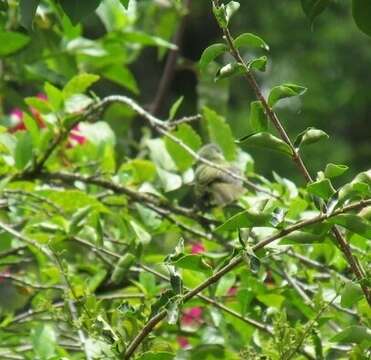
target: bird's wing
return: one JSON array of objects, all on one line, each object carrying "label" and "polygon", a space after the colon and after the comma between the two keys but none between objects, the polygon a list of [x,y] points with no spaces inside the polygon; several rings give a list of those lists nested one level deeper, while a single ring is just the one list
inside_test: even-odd
[{"label": "bird's wing", "polygon": [[225,183],[219,182],[221,183],[213,183],[210,188],[210,200],[213,205],[226,205],[231,203],[238,199],[244,192],[244,188],[240,186],[229,183]]},{"label": "bird's wing", "polygon": [[[237,183],[242,185],[241,181],[232,177],[231,175],[227,174],[221,170],[214,168],[204,164],[200,164],[196,169],[195,174],[195,179],[197,183],[201,186],[207,186],[211,184],[216,182]],[[236,174],[241,176],[241,170],[233,166],[228,166],[224,168]]]}]

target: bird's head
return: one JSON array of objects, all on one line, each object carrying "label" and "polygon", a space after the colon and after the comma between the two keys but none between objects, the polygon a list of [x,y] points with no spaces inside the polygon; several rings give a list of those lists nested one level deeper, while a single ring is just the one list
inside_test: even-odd
[{"label": "bird's head", "polygon": [[223,153],[221,149],[217,144],[211,143],[210,144],[204,145],[198,152],[199,156],[213,162],[221,161],[225,161]]}]

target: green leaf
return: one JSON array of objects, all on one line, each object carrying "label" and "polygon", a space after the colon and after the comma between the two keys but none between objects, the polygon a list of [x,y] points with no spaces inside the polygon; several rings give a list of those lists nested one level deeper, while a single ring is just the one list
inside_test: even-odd
[{"label": "green leaf", "polygon": [[334,217],[329,218],[327,222],[334,224],[339,225],[343,227],[366,238],[367,239],[371,239],[371,223],[365,219],[357,215],[353,214],[342,214]]},{"label": "green leaf", "polygon": [[139,281],[140,283],[150,296],[154,296],[158,294],[157,293],[158,289],[156,285],[156,279],[154,275],[150,273],[145,272],[141,272],[139,276]]},{"label": "green leaf", "polygon": [[315,18],[321,14],[326,8],[330,3],[330,0],[301,0],[302,9],[310,21],[311,25],[314,22]]},{"label": "green leaf", "polygon": [[363,298],[363,292],[359,284],[356,284],[350,281],[348,282],[347,282],[341,295],[341,305],[348,308],[354,306],[359,300]]},{"label": "green leaf", "polygon": [[120,258],[115,266],[110,279],[112,283],[116,284],[120,284],[129,270],[131,266],[135,265],[136,258],[133,254],[129,253],[127,253],[120,257]]},{"label": "green leaf", "polygon": [[28,97],[24,99],[26,104],[44,114],[50,113],[52,110],[48,102],[48,101],[45,100],[37,97]]},{"label": "green leaf", "polygon": [[129,3],[130,0],[120,0],[121,3],[127,10]]},{"label": "green leaf", "polygon": [[[184,149],[178,144],[171,139],[166,136],[165,141],[166,149],[171,156],[175,163],[177,167],[180,171],[184,171],[190,167],[195,161],[192,155],[191,155]],[[201,147],[202,143],[201,139],[197,133],[193,129],[190,125],[186,124],[181,124],[172,134],[193,150],[196,151]]]},{"label": "green leaf", "polygon": [[99,121],[92,124],[90,123],[80,123],[79,129],[86,139],[90,142],[98,146],[101,146],[106,144],[114,147],[116,140],[115,134],[108,123],[103,121]]},{"label": "green leaf", "polygon": [[218,232],[236,230],[242,228],[246,228],[271,226],[272,214],[270,213],[258,213],[251,210],[247,210],[240,212],[230,218],[225,222],[221,225],[216,228],[215,231]]},{"label": "green leaf", "polygon": [[184,99],[184,96],[180,96],[174,103],[171,107],[169,113],[169,120],[173,120],[175,117]]},{"label": "green leaf", "polygon": [[296,96],[300,96],[306,92],[307,88],[298,85],[292,84],[281,84],[283,85],[276,86],[271,90],[269,95],[268,98],[268,102],[269,106],[273,107],[280,99],[292,97]]},{"label": "green leaf", "polygon": [[134,232],[136,236],[137,243],[140,244],[146,245],[147,244],[151,241],[151,234],[146,231],[140,224],[133,220],[130,222],[131,227]]},{"label": "green leaf", "polygon": [[40,360],[45,360],[49,359],[55,355],[56,347],[56,335],[52,325],[45,323],[39,323],[34,326],[31,331],[31,340],[34,352]]},{"label": "green leaf", "polygon": [[[88,96],[83,94],[76,94],[69,96],[64,102],[64,111],[68,114],[79,114],[93,103],[93,99]],[[64,120],[64,124],[68,127],[71,121],[74,122],[76,119],[75,115],[70,117],[65,117]]]},{"label": "green leaf", "polygon": [[350,326],[341,331],[331,338],[330,339],[331,342],[344,343],[355,343],[359,344],[364,341],[371,341],[371,330],[364,326],[360,326],[354,325],[356,326]]},{"label": "green leaf", "polygon": [[21,16],[20,20],[20,24],[26,28],[26,29],[31,30],[33,21],[37,8],[39,4],[40,0],[20,0],[19,6],[20,10],[20,16]]},{"label": "green leaf", "polygon": [[244,33],[235,38],[233,42],[234,45],[237,49],[243,46],[262,48],[269,51],[269,47],[265,41],[259,37],[251,33]]},{"label": "green leaf", "polygon": [[170,192],[179,189],[182,185],[182,178],[181,176],[170,171],[165,170],[159,167],[157,167],[157,174],[159,178],[163,188],[165,192]]},{"label": "green leaf", "polygon": [[172,50],[176,50],[177,46],[159,37],[150,35],[146,33],[137,31],[133,31],[131,32],[127,32],[120,34],[120,38],[125,41],[150,46],[155,46],[168,48]]},{"label": "green leaf", "polygon": [[210,274],[212,270],[210,266],[206,263],[201,255],[184,255],[174,261],[170,263],[178,268],[181,268],[191,270],[208,274]]},{"label": "green leaf", "polygon": [[268,130],[268,120],[266,114],[265,116],[265,111],[261,101],[254,101],[250,103],[250,107],[249,122],[251,130],[255,133],[256,132],[263,132]]},{"label": "green leaf", "polygon": [[230,288],[234,285],[236,280],[236,276],[232,273],[230,272],[225,275],[219,280],[215,293],[216,296],[223,296],[227,295]]},{"label": "green leaf", "polygon": [[16,144],[15,153],[15,164],[17,168],[21,170],[25,168],[31,160],[33,155],[33,148],[32,137],[30,133],[26,132],[22,132],[19,136],[18,140]]},{"label": "green leaf", "polygon": [[319,330],[314,328],[313,328],[311,332],[311,338],[314,345],[315,353],[315,358],[318,360],[325,360],[323,353],[323,346],[322,341]]},{"label": "green leaf", "polygon": [[344,165],[341,165],[330,163],[326,165],[325,173],[325,177],[330,178],[336,177],[341,175],[348,170],[348,166]]},{"label": "green leaf", "polygon": [[324,179],[308,184],[307,186],[307,190],[312,194],[318,196],[323,199],[328,200],[331,196],[335,194],[335,190],[332,185],[330,180],[328,179]]},{"label": "green leaf", "polygon": [[115,64],[104,68],[100,71],[101,75],[105,78],[129,90],[135,94],[139,94],[139,89],[135,78],[131,71],[126,67],[122,65]]},{"label": "green leaf", "polygon": [[259,147],[280,152],[286,155],[292,156],[292,152],[290,146],[280,139],[266,132],[260,132],[260,133],[249,135],[239,140],[238,139],[238,143],[243,144],[248,146]]},{"label": "green leaf", "polygon": [[120,168],[119,173],[124,172],[131,172],[134,183],[142,183],[148,181],[153,181],[156,175],[156,167],[151,161],[143,159],[135,159],[123,164]]},{"label": "green leaf", "polygon": [[63,94],[65,99],[75,94],[82,93],[84,93],[86,90],[88,88],[94,83],[99,80],[99,76],[94,74],[84,73],[75,76],[71,79],[68,82],[64,87],[63,90]]},{"label": "green leaf", "polygon": [[92,13],[98,7],[102,0],[91,0],[87,1],[75,0],[59,0],[59,2],[64,11],[70,19],[73,25],[75,25],[83,19]]},{"label": "green leaf", "polygon": [[268,60],[266,56],[263,56],[252,60],[248,62],[247,67],[249,71],[252,70],[256,70],[264,72],[266,69],[267,60]]},{"label": "green leaf", "polygon": [[297,148],[300,148],[301,146],[308,145],[318,142],[322,140],[330,138],[329,137],[329,135],[323,131],[322,130],[311,127],[309,127],[298,135],[295,140],[293,145]]},{"label": "green leaf", "polygon": [[245,73],[245,68],[242,64],[238,63],[229,63],[218,70],[215,77],[215,81],[228,78]]},{"label": "green leaf", "polygon": [[46,190],[40,190],[35,193],[40,196],[45,197],[59,207],[64,211],[74,213],[80,209],[89,205],[97,211],[102,212],[108,212],[105,206],[104,206],[96,199],[94,195],[90,195],[82,191],[78,190],[58,189],[50,189]]},{"label": "green leaf", "polygon": [[350,198],[369,197],[371,196],[371,170],[359,173],[351,182],[343,186],[339,191],[339,200],[343,202]]},{"label": "green leaf", "polygon": [[170,280],[170,284],[172,289],[175,294],[180,295],[183,293],[183,281],[181,276],[179,272],[172,266],[170,268],[169,266]]},{"label": "green leaf", "polygon": [[68,230],[69,235],[75,235],[80,231],[84,224],[84,221],[90,213],[92,209],[93,208],[89,205],[80,209],[75,213],[72,215],[69,227],[69,232]]},{"label": "green leaf", "polygon": [[23,124],[24,122],[26,128],[29,132],[32,138],[32,142],[34,146],[37,146],[39,144],[40,136],[40,129],[37,122],[30,116],[26,113],[23,113]]},{"label": "green leaf", "polygon": [[139,360],[170,360],[174,359],[174,354],[169,352],[161,351],[149,351],[144,353],[143,353],[136,359]]},{"label": "green leaf", "polygon": [[321,234],[319,235],[307,232],[301,231],[295,231],[291,233],[281,238],[282,239],[278,242],[282,245],[297,245],[297,244],[301,245],[306,244],[321,243],[325,240],[326,236],[325,234]]},{"label": "green leaf", "polygon": [[217,7],[213,1],[213,13],[217,21],[219,26],[223,29],[227,27],[228,23],[226,13],[225,5],[223,4]]},{"label": "green leaf", "polygon": [[211,62],[217,57],[228,51],[227,45],[220,43],[217,44],[214,44],[206,48],[203,52],[199,61],[199,66],[201,71],[205,71],[207,65]]},{"label": "green leaf", "polygon": [[271,293],[273,294],[263,294],[257,295],[257,299],[264,304],[269,308],[273,307],[274,308],[281,308],[282,305],[285,300],[285,297],[281,295]]},{"label": "green leaf", "polygon": [[366,34],[366,35],[371,36],[371,3],[369,0],[353,0],[352,3],[352,14],[355,22],[359,29]]},{"label": "green leaf", "polygon": [[231,129],[229,125],[222,116],[219,115],[214,111],[209,108],[205,107],[203,109],[203,113],[206,120],[210,141],[219,145],[223,152],[225,157],[229,161],[233,161],[236,156],[236,147]]},{"label": "green leaf", "polygon": [[10,55],[18,51],[24,47],[29,43],[30,39],[28,36],[21,33],[8,31],[8,32],[4,31],[0,31],[0,57],[2,57]]},{"label": "green leaf", "polygon": [[46,82],[44,86],[44,90],[47,96],[48,101],[54,111],[56,111],[60,110],[63,102],[63,92],[59,89],[53,85],[47,82]]},{"label": "green leaf", "polygon": [[236,13],[240,6],[240,3],[236,1],[230,1],[225,7],[226,17],[227,23],[228,23],[232,16]]}]

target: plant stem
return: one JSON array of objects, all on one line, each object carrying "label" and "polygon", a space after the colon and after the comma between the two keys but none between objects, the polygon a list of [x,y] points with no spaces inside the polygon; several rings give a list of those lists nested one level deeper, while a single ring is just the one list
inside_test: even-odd
[{"label": "plant stem", "polygon": [[[285,141],[292,151],[292,159],[305,179],[307,183],[314,182],[298,151],[294,146],[291,140],[277,115],[265,99],[252,73],[243,59],[240,53],[233,43],[233,38],[228,27],[222,28],[224,38],[229,48],[231,54],[239,64],[243,66],[245,70],[244,76],[253,90],[257,99],[260,101],[265,111],[267,116],[275,127],[283,141]],[[335,237],[340,248],[357,279],[360,283],[366,299],[371,307],[371,289],[363,283],[365,275],[363,270],[357,258],[352,253],[349,245],[336,225],[332,227],[332,232]],[[214,6],[218,7],[220,3],[216,0],[213,0]],[[326,206],[324,205],[321,210],[326,211]]]}]

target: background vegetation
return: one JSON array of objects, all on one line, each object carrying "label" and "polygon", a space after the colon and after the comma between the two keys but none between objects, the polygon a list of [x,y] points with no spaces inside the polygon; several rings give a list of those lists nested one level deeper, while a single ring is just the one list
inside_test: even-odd
[{"label": "background vegetation", "polygon": [[[370,355],[370,187],[370,106],[371,100],[369,66],[371,62],[370,7],[366,0],[348,2],[299,0],[282,5],[273,0],[244,0],[227,25],[234,38],[243,33],[257,34],[258,47],[249,34],[239,51],[253,71],[239,68],[227,47],[218,54],[204,50],[214,43],[223,43],[223,34],[228,37],[221,13],[212,9],[212,1],[170,0],[94,0],[87,2],[71,0],[1,0],[0,13],[0,359],[112,359],[136,357],[143,360],[178,359],[367,359]],[[207,142],[218,143],[226,159],[243,172],[247,193],[231,206],[199,210],[195,206],[193,169],[203,161],[196,153]],[[269,99],[274,87],[280,101],[270,103],[274,114],[254,103],[257,93]],[[296,149],[277,132],[271,120],[277,115]],[[254,90],[246,81],[253,72],[260,88]],[[309,179],[300,163],[301,158],[308,167]],[[310,126],[323,130],[304,133]],[[237,9],[237,2],[230,2],[230,9]]]}]

